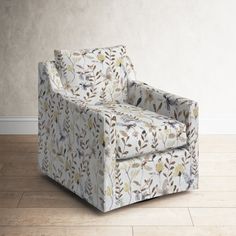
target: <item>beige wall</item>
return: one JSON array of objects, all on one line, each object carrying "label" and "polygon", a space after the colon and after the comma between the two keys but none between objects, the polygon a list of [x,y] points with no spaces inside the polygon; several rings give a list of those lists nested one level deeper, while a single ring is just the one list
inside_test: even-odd
[{"label": "beige wall", "polygon": [[235,28],[236,18],[236,1],[232,0],[87,0],[0,0],[0,116],[37,116],[37,62],[53,58],[53,48],[70,49],[106,46],[121,44],[126,44],[131,57],[136,67],[138,79],[151,84],[156,87],[189,97],[199,101],[202,119],[219,119],[228,120],[236,118],[236,32]]}]

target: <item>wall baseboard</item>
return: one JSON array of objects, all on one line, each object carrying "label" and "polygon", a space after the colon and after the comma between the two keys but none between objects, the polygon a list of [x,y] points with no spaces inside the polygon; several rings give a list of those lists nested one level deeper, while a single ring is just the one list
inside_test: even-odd
[{"label": "wall baseboard", "polygon": [[[0,134],[37,134],[38,132],[38,118],[36,117],[22,116],[18,117],[14,116],[14,117],[10,116],[12,117],[0,117]],[[221,119],[213,118],[215,119],[208,118],[206,119],[200,119],[200,134],[236,134],[236,119],[234,118]]]},{"label": "wall baseboard", "polygon": [[3,116],[5,117],[0,117],[0,134],[37,134],[38,132],[38,117],[20,116],[21,117],[15,116]]}]

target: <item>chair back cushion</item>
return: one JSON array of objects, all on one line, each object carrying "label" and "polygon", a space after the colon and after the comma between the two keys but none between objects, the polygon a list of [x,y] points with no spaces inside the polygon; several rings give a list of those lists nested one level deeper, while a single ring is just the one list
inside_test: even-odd
[{"label": "chair back cushion", "polygon": [[115,46],[115,47],[87,49],[74,52],[66,50],[54,50],[56,66],[59,72],[62,84],[65,90],[69,91],[83,101],[93,104],[116,103],[122,103],[127,101],[127,78],[129,73],[130,61],[126,55],[126,50],[125,46]]}]

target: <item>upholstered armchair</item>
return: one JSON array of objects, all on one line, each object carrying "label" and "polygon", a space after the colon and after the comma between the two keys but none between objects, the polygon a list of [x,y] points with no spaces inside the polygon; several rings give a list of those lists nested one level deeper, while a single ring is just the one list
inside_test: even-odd
[{"label": "upholstered armchair", "polygon": [[64,186],[100,210],[106,212],[126,205],[167,194],[190,190],[198,188],[198,106],[196,102],[154,88],[136,80],[132,63],[128,57],[124,46],[115,46],[117,47],[89,49],[72,52],[65,50],[55,50],[55,61],[39,63],[39,153],[38,158],[41,171],[57,182]]}]

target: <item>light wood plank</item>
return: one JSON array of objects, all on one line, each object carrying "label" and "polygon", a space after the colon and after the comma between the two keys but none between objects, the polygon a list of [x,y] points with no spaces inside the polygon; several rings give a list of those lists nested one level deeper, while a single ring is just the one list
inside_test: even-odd
[{"label": "light wood plank", "polygon": [[203,152],[201,153],[200,154],[200,161],[204,161],[202,162],[208,161],[221,160],[225,160],[227,163],[227,160],[235,160],[236,158],[236,153],[234,152],[221,152],[223,153],[212,152],[206,153],[208,152]]},{"label": "light wood plank", "polygon": [[141,225],[192,225],[192,224],[188,209],[180,208],[164,208],[160,209],[156,208],[148,208],[144,209],[138,208],[125,208],[104,214],[92,208],[60,208],[62,209],[54,208],[20,208],[12,209],[2,208],[0,212],[0,225],[37,226],[77,226],[81,225],[108,226],[118,226]]},{"label": "light wood plank", "polygon": [[0,236],[65,236],[66,234],[66,229],[63,227],[58,228],[54,227],[22,227],[18,226],[14,227],[14,226],[9,227],[5,226],[0,226]]},{"label": "light wood plank", "polygon": [[1,165],[0,171],[0,175],[3,176],[17,176],[21,177],[26,176],[41,176],[40,172],[38,168],[37,154],[35,153],[28,153],[2,152],[0,158],[0,167]]},{"label": "light wood plank", "polygon": [[145,208],[166,207],[236,207],[236,192],[207,192],[193,191],[189,191],[191,192],[186,192],[168,195],[160,197],[146,201],[138,203],[133,206],[137,207]]},{"label": "light wood plank", "polygon": [[13,152],[0,152],[1,153],[0,158],[0,163],[6,164],[9,163],[15,162],[20,163],[22,162],[33,161],[37,162],[37,153],[27,153],[21,152],[23,153]]},{"label": "light wood plank", "polygon": [[[17,192],[26,191],[59,191],[64,188],[57,184],[53,181],[46,177],[42,176],[38,178],[36,177],[1,177],[0,180],[0,191],[6,192],[9,191],[19,191]],[[225,191],[230,191],[228,192],[236,191],[236,177],[211,177],[207,176],[201,177],[200,175],[200,179],[199,190],[202,191],[212,191],[216,192]]]},{"label": "light wood plank", "polygon": [[132,227],[104,227],[100,226],[98,227],[88,227],[84,226],[78,227],[17,227],[19,226],[13,227],[2,227],[4,226],[0,227],[0,236],[6,235],[17,236],[50,236],[101,236],[99,235],[106,236],[132,236]]},{"label": "light wood plank", "polygon": [[17,176],[21,177],[28,176],[40,176],[41,174],[39,170],[38,163],[37,164],[36,160],[29,160],[27,161],[17,161],[10,163],[5,163],[5,164],[1,171],[1,175],[4,176]]},{"label": "light wood plank", "polygon": [[31,142],[36,143],[38,140],[38,136],[36,135],[0,135],[0,143],[26,143],[24,142],[28,143]]},{"label": "light wood plank", "polygon": [[236,208],[190,208],[190,214],[191,214],[194,225],[204,225],[209,226],[213,225],[218,226],[236,226]]},{"label": "light wood plank", "polygon": [[200,162],[200,176],[236,176],[236,153],[202,153],[199,160]]},{"label": "light wood plank", "polygon": [[16,208],[23,193],[21,192],[0,192],[0,208]]},{"label": "light wood plank", "polygon": [[235,176],[231,177],[227,177],[219,176],[221,177],[215,176],[200,176],[199,181],[199,190],[202,191],[214,191],[218,192],[223,191],[230,191],[228,192],[236,191],[236,178]]},{"label": "light wood plank", "polygon": [[154,226],[156,227],[150,226],[152,227],[135,226],[133,230],[134,230],[134,236],[153,236],[157,235],[164,236],[235,236],[236,234],[236,227],[230,227],[232,226],[224,227],[207,226],[189,227],[181,227],[183,226],[175,227],[166,227]]},{"label": "light wood plank", "polygon": [[14,191],[14,192],[41,191],[60,191],[63,187],[55,182],[49,178],[45,176],[37,177],[8,177],[2,176],[0,179],[0,192],[9,192]]},{"label": "light wood plank", "polygon": [[[189,192],[186,192],[168,195],[145,201],[132,205],[132,207],[137,208],[145,208],[178,207],[236,207],[236,192],[208,192],[193,191]],[[76,195],[66,190],[65,191],[51,192],[25,192],[19,204],[19,207],[34,208],[53,208],[88,207],[85,201],[81,199]]]},{"label": "light wood plank", "polygon": [[25,143],[23,142],[21,143],[1,143],[0,146],[0,152],[13,152],[20,153],[18,152],[25,153],[37,153],[38,145],[37,143],[32,143],[34,142],[29,143]]},{"label": "light wood plank", "polygon": [[75,208],[75,207],[79,208],[83,207],[87,207],[87,203],[76,195],[69,191],[63,190],[62,191],[52,192],[25,192],[19,204],[20,209],[21,208]]},{"label": "light wood plank", "polygon": [[66,230],[66,235],[69,236],[132,236],[132,227],[116,227],[112,226],[111,228],[110,226],[104,227],[101,226],[97,227],[67,227]]},{"label": "light wood plank", "polygon": [[228,152],[232,152],[236,153],[236,135],[200,135],[199,141],[200,140],[199,144],[200,148],[200,153],[207,152],[223,153]]}]

